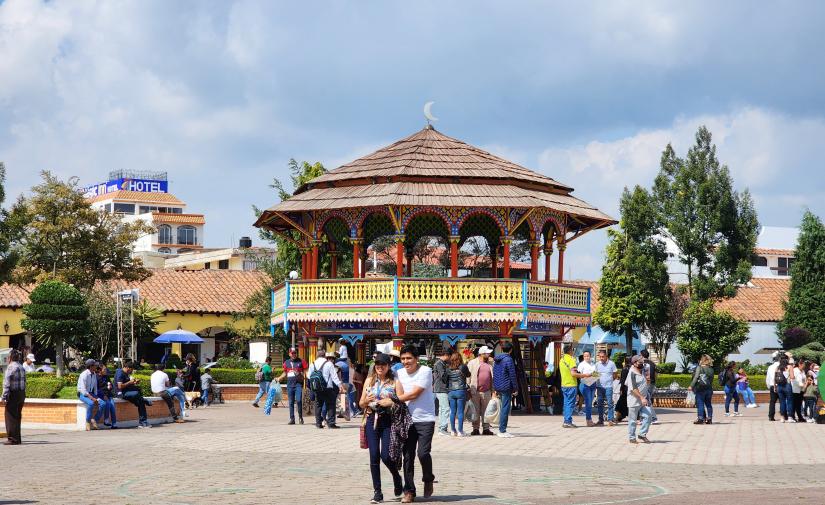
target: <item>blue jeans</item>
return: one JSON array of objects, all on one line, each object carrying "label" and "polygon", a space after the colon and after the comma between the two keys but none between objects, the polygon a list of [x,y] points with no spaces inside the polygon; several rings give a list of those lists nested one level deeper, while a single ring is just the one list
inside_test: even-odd
[{"label": "blue jeans", "polygon": [[607,418],[609,422],[614,421],[614,411],[613,392],[612,387],[601,387],[600,385],[596,387],[597,399],[597,406],[598,420],[600,423],[604,422],[605,406],[605,402],[607,405]]},{"label": "blue jeans", "polygon": [[731,400],[735,401],[734,402],[734,412],[738,414],[739,402],[739,395],[736,387],[731,387],[726,385],[724,388],[725,394],[725,412],[729,414],[729,408]]},{"label": "blue jeans", "polygon": [[183,391],[177,386],[173,386],[166,389],[166,391],[170,396],[175,398],[178,400],[180,407],[180,414],[182,415],[185,410],[186,397]]},{"label": "blue jeans", "polygon": [[793,400],[793,392],[790,383],[785,384],[776,386],[779,398],[780,408],[780,413],[785,420],[787,420],[789,416],[794,417]]},{"label": "blue jeans", "polygon": [[353,383],[348,385],[347,397],[350,407],[350,412],[354,414],[359,413],[361,409],[359,407],[355,398],[356,394],[356,389]]},{"label": "blue jeans", "polygon": [[100,402],[103,402],[103,413],[102,418],[105,424],[107,421],[113,426],[115,426],[117,422],[116,415],[116,409],[115,404],[113,398],[106,398],[98,397]]},{"label": "blue jeans", "polygon": [[746,405],[755,404],[755,396],[753,391],[749,386],[745,389],[738,389],[738,392],[741,393],[743,400]]},{"label": "blue jeans", "polygon": [[204,405],[208,406],[210,403],[210,390],[208,389],[202,389],[201,399],[204,404]]},{"label": "blue jeans", "polygon": [[816,419],[816,397],[804,397],[804,408],[803,413],[806,418],[811,419]]},{"label": "blue jeans", "polygon": [[637,420],[641,417],[642,423],[639,427],[638,437],[646,437],[652,420],[651,410],[643,405],[638,407],[628,407],[628,430],[629,440],[635,440],[636,438]]},{"label": "blue jeans", "polygon": [[131,390],[122,394],[122,398],[127,401],[135,405],[138,410],[139,420],[139,424],[147,424],[147,419],[146,406],[145,401],[140,391]]},{"label": "blue jeans", "polygon": [[695,396],[697,412],[697,417],[699,420],[712,419],[713,414],[712,401],[712,389],[708,389],[703,391],[695,391]]},{"label": "blue jeans", "polygon": [[104,411],[104,404],[102,399],[97,399],[93,400],[84,395],[77,398],[86,405],[86,422],[88,423],[92,420],[92,415],[95,405],[98,405],[97,411],[94,417],[95,422],[99,421],[103,415]]},{"label": "blue jeans", "polygon": [[291,421],[295,420],[294,412],[296,404],[299,418],[302,420],[302,384],[298,383],[287,386],[287,391],[289,407],[289,416]]},{"label": "blue jeans", "polygon": [[587,421],[592,421],[592,406],[596,387],[595,383],[592,385],[587,385],[582,382],[579,385],[579,390],[583,397],[583,401],[585,416]]},{"label": "blue jeans", "polygon": [[368,444],[370,463],[370,470],[374,491],[381,494],[381,477],[380,464],[382,460],[392,476],[395,489],[400,490],[403,484],[397,461],[393,461],[390,456],[389,451],[392,421],[390,415],[379,416],[378,421],[375,420],[375,414],[370,414],[365,423],[365,433]]},{"label": "blue jeans", "polygon": [[438,414],[438,429],[445,433],[447,432],[450,408],[449,403],[448,393],[444,392],[445,393],[435,393],[435,395],[438,400],[439,409]]},{"label": "blue jeans", "polygon": [[268,393],[270,381],[262,381],[260,382],[259,383],[259,390],[253,403],[253,404],[257,404],[262,397],[266,394]]},{"label": "blue jeans", "polygon": [[[455,390],[448,393],[450,413],[450,427],[453,432],[457,432],[463,434],[464,410],[466,402],[466,394],[465,390]],[[458,418],[458,429],[456,429],[456,418]]]},{"label": "blue jeans", "polygon": [[505,433],[507,428],[509,417],[511,410],[512,395],[513,391],[511,390],[506,390],[502,391],[497,391],[497,393],[501,403],[499,418],[499,433]]},{"label": "blue jeans", "polygon": [[561,387],[564,399],[563,412],[563,422],[566,424],[572,424],[573,422],[572,417],[574,408],[576,403],[577,389],[574,385],[569,387]]}]

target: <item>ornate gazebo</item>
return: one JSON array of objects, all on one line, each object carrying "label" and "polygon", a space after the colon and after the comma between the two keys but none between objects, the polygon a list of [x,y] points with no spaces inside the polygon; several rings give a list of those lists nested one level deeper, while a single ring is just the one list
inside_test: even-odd
[{"label": "ornate gazebo", "polygon": [[[537,393],[546,345],[560,342],[570,328],[590,325],[590,289],[563,282],[564,256],[568,244],[589,231],[612,225],[617,221],[572,195],[571,187],[438,132],[429,126],[412,135],[299,186],[291,198],[264,211],[254,225],[280,235],[300,248],[302,256],[301,279],[288,281],[273,292],[272,324],[297,329],[300,349],[306,360],[315,358],[320,340],[342,337],[357,345],[357,360],[364,361],[365,340],[392,340],[399,346],[406,339],[438,338],[453,344],[462,339],[482,338],[494,344],[511,338],[517,351],[517,362],[531,379],[521,387],[529,410],[526,392]],[[423,241],[437,241],[449,249],[449,277],[423,278],[413,276],[413,249]],[[489,249],[489,278],[460,277],[460,252],[468,239],[483,237]],[[385,242],[389,236],[394,243],[395,276],[367,276],[367,251],[379,238]],[[511,279],[511,245],[516,241],[529,244],[530,279]],[[344,250],[352,253],[352,278],[338,278],[338,260]],[[550,258],[557,251],[557,276],[552,275]],[[543,254],[543,279],[538,277]]]}]

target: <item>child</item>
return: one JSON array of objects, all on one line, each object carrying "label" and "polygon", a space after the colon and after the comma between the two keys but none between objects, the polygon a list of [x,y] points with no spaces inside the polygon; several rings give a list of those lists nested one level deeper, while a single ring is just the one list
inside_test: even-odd
[{"label": "child", "polygon": [[759,406],[755,402],[755,395],[749,385],[748,377],[743,368],[739,368],[738,373],[737,387],[738,391],[742,396],[747,408],[755,408]]},{"label": "child", "polygon": [[803,390],[804,408],[804,413],[808,423],[815,423],[815,412],[817,400],[818,390],[811,377],[807,377],[805,386]]},{"label": "child", "polygon": [[216,382],[210,374],[208,369],[205,369],[201,376],[201,388],[202,392],[201,399],[205,406],[210,406],[210,395],[211,385]]}]

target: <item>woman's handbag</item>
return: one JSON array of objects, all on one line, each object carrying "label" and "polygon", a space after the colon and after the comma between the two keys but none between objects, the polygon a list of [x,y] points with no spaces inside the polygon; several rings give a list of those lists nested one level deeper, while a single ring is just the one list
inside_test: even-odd
[{"label": "woman's handbag", "polygon": [[360,432],[359,436],[360,440],[360,449],[368,449],[368,443],[366,433],[366,429],[367,415],[365,411],[360,427]]},{"label": "woman's handbag", "polygon": [[489,402],[484,414],[484,422],[491,424],[497,424],[499,421],[500,405],[500,401],[498,397],[494,397]]}]

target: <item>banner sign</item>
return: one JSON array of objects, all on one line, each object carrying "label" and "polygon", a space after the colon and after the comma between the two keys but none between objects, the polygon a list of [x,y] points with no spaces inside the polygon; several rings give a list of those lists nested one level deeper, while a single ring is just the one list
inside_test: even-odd
[{"label": "banner sign", "polygon": [[150,193],[168,193],[168,181],[164,180],[150,180],[122,178],[82,188],[84,197],[89,198],[121,190]]}]

